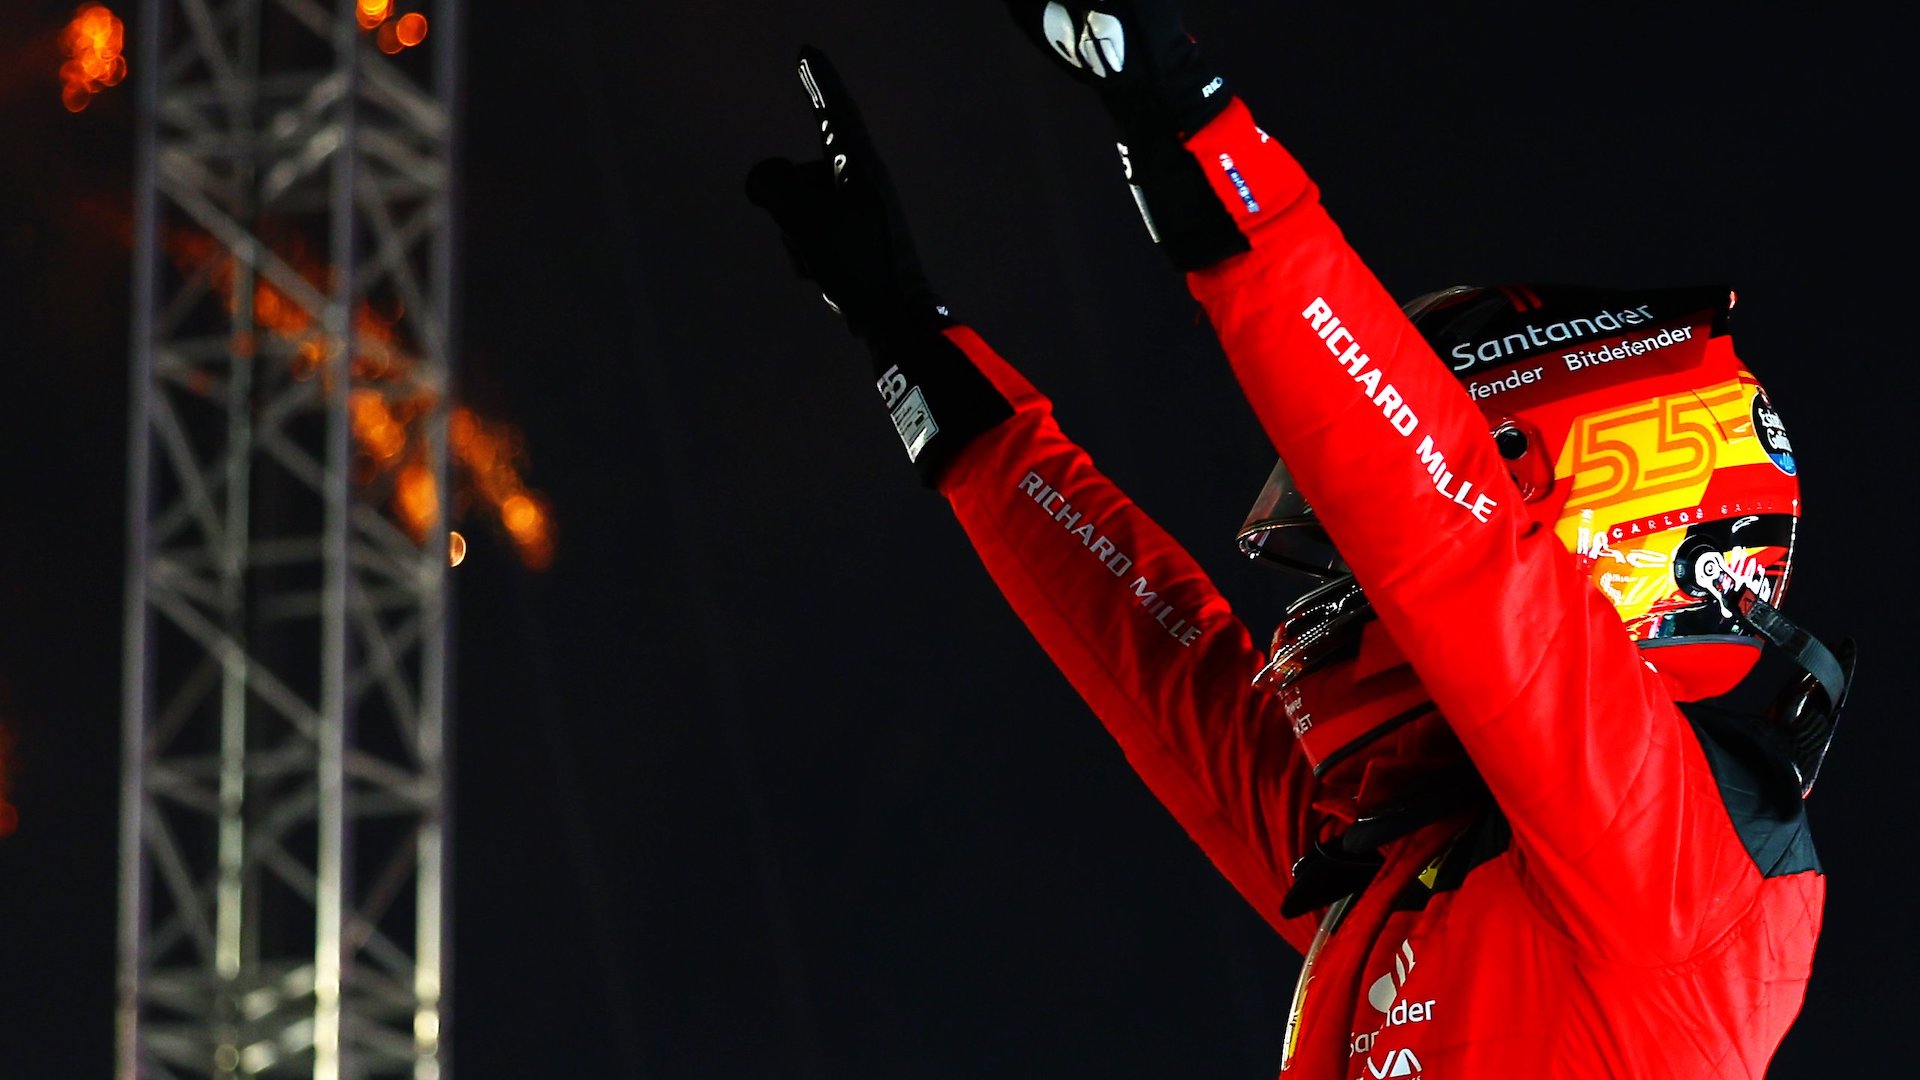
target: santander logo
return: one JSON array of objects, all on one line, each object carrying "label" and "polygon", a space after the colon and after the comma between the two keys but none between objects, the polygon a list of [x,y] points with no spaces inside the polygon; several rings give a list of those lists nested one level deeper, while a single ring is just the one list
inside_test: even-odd
[{"label": "santander logo", "polygon": [[1414,952],[1410,940],[1404,940],[1395,956],[1393,968],[1373,982],[1367,992],[1368,1003],[1377,1011],[1384,1013],[1389,1012],[1398,996],[1401,987],[1415,966]]}]

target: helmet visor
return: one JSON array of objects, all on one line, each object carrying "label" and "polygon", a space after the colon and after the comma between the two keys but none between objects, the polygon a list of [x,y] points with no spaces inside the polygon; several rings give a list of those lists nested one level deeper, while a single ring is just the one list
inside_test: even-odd
[{"label": "helmet visor", "polygon": [[1237,543],[1243,554],[1258,561],[1323,581],[1348,575],[1348,568],[1296,486],[1284,461],[1278,461],[1236,536]]}]

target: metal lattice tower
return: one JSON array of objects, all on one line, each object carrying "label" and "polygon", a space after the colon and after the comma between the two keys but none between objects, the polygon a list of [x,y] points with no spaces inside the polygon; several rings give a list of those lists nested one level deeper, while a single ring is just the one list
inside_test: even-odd
[{"label": "metal lattice tower", "polygon": [[427,41],[390,57],[357,24],[354,0],[142,0],[132,62],[140,93],[134,263],[117,1066],[119,1077],[446,1077],[448,606],[448,406],[452,313],[451,191],[458,0],[435,3]]}]

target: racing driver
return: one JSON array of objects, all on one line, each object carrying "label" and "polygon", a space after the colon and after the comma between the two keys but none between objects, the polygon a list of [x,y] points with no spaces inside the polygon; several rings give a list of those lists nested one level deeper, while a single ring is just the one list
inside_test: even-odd
[{"label": "racing driver", "polygon": [[[1802,1004],[1825,888],[1802,811],[1852,674],[1851,643],[1829,649],[1780,615],[1799,517],[1798,460],[1777,410],[1732,348],[1728,289],[1624,290],[1538,284],[1448,289],[1400,307],[1329,220],[1307,175],[1211,68],[1168,0],[1104,0],[1097,6],[1009,0],[1016,21],[1058,68],[1092,87],[1117,126],[1125,171],[1150,232],[1206,311],[1247,399],[1282,460],[1238,538],[1245,553],[1316,575],[1263,652],[1192,558],[1109,481],[1056,425],[1047,400],[940,301],[923,273],[889,180],[844,86],[818,50],[802,49],[798,68],[822,140],[820,160],[761,162],[747,178],[748,198],[770,212],[795,263],[868,348],[881,400],[920,476],[946,497],[994,582],[1157,796],[1225,876],[1305,958],[1286,1029],[1282,1074],[1306,1078],[1759,1077]],[[1739,684],[1769,644],[1805,669],[1764,716],[1740,715],[1703,704]]]}]

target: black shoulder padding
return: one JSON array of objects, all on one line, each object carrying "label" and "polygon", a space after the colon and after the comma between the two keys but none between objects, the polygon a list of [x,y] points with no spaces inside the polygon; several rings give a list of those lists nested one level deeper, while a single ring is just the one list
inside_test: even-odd
[{"label": "black shoulder padding", "polygon": [[1798,782],[1792,766],[1791,748],[1783,734],[1759,717],[1744,715],[1701,703],[1683,703],[1681,707],[1698,736],[1737,834],[1764,877],[1775,877],[1822,869],[1812,841]]}]

